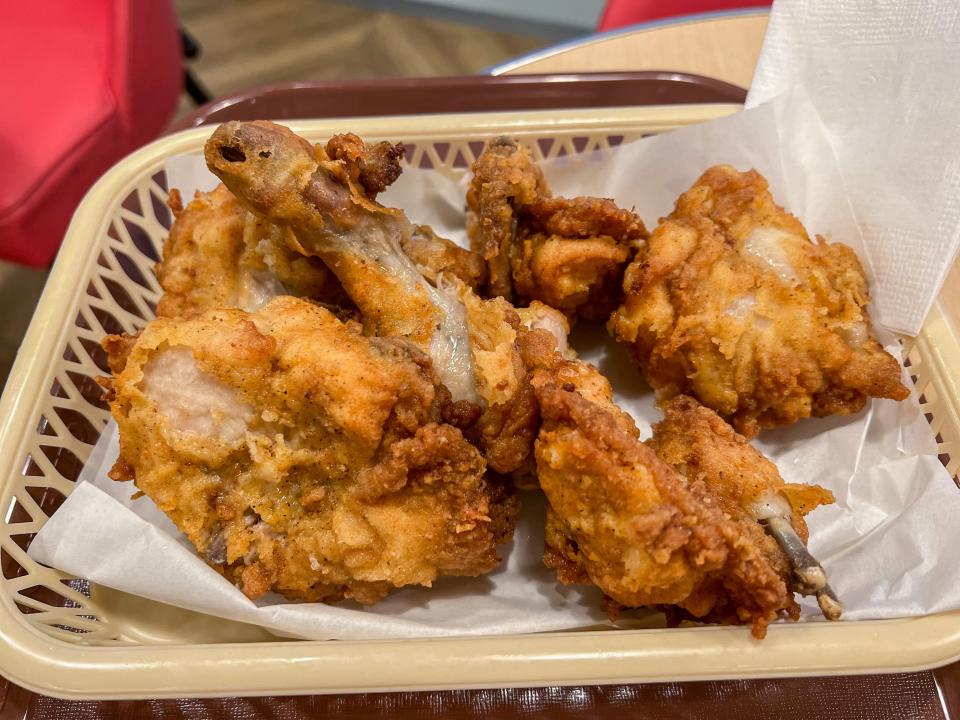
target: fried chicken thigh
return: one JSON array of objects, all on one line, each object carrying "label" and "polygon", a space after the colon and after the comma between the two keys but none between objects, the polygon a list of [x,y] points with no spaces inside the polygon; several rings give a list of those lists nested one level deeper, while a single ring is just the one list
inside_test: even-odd
[{"label": "fried chicken thigh", "polygon": [[854,252],[843,243],[812,242],[798,220],[774,203],[764,178],[755,171],[741,173],[726,165],[709,168],[678,201],[671,215],[663,219],[624,276],[625,303],[612,315],[608,326],[616,338],[628,344],[649,384],[665,399],[681,393],[690,394],[731,422],[737,430],[750,438],[763,428],[788,425],[806,417],[858,413],[870,396],[903,400],[909,392],[900,382],[900,366],[876,341],[866,307],[869,299],[864,272]]},{"label": "fried chicken thigh", "polygon": [[222,184],[210,192],[200,193],[184,208],[176,190],[171,193],[170,205],[176,218],[163,248],[163,257],[156,269],[158,279],[164,292],[157,306],[157,316],[181,316],[199,313],[209,309],[235,307],[250,311],[257,310],[278,295],[295,295],[337,305],[349,302],[336,278],[319,259],[306,257],[288,247],[283,230],[246,211],[229,190]]},{"label": "fried chicken thigh", "polygon": [[324,308],[293,297],[280,297],[253,314],[234,309],[213,310],[189,319],[158,318],[134,338],[111,336],[104,341],[114,371],[107,396],[120,430],[120,455],[111,477],[133,481],[176,523],[206,559],[252,599],[272,589],[292,599],[325,602],[349,597],[362,603],[376,602],[396,586],[429,585],[440,575],[476,576],[498,565],[496,545],[510,536],[517,506],[507,492],[486,477],[484,459],[456,428],[442,421],[444,397],[427,356],[403,339],[363,337],[357,324],[345,324]]},{"label": "fried chicken thigh", "polygon": [[635,214],[617,207],[611,200],[585,197],[553,199],[542,174],[527,150],[507,137],[492,141],[473,166],[474,175],[467,194],[467,224],[473,248],[487,259],[490,277],[487,294],[511,299],[514,295],[522,301],[538,300],[573,317],[578,315],[592,321],[603,321],[620,302],[623,271],[634,252],[647,236],[644,224]]}]

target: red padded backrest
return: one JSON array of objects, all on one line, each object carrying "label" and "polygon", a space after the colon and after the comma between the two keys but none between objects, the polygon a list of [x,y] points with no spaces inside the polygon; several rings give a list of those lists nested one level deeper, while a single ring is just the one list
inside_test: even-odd
[{"label": "red padded backrest", "polygon": [[679,16],[755,7],[769,7],[773,1],[757,0],[608,0],[597,29],[603,31],[610,30],[630,25]]},{"label": "red padded backrest", "polygon": [[4,78],[0,107],[0,150],[5,158],[0,166],[0,257],[34,265],[44,265],[52,259],[76,205],[93,182],[124,155],[163,132],[175,109],[183,82],[178,29],[171,0],[46,0],[5,4],[0,22],[0,63]]}]

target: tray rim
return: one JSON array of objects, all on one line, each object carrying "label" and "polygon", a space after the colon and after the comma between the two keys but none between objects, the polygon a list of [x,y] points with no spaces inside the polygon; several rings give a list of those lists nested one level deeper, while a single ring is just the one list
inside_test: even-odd
[{"label": "tray rim", "polygon": [[[743,628],[705,627],[659,630],[574,631],[512,636],[336,641],[314,641],[96,647],[70,644],[45,635],[24,623],[7,593],[0,593],[0,673],[31,691],[63,698],[131,699],[149,697],[211,697],[449,689],[789,677],[910,671],[935,668],[960,658],[960,610],[917,618],[771,626],[767,640],[756,642]],[[26,424],[53,371],[30,361],[58,352],[68,329],[63,322],[83,288],[71,282],[95,261],[98,244],[89,241],[104,231],[110,215],[104,212],[134,181],[170,155],[198,150],[211,129],[202,126],[159,139],[120,161],[95,184],[76,211],[0,401],[0,458],[7,469],[17,466],[30,430]],[[516,131],[558,132],[672,127],[722,116],[739,107],[726,105],[685,105],[600,109],[285,121],[295,131],[321,136],[343,126],[364,134],[415,138]],[[918,339],[934,356],[960,358],[960,341],[936,303]],[[952,412],[960,405],[956,392],[947,392]],[[934,375],[946,388],[954,379]],[[7,492],[9,474],[3,477],[0,491]]]}]

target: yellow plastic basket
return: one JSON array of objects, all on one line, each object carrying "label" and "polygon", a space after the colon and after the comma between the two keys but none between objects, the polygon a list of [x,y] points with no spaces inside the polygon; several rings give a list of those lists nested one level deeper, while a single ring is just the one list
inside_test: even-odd
[{"label": "yellow plastic basket", "polygon": [[[31,539],[74,486],[74,482],[109,416],[94,378],[107,370],[99,342],[104,333],[135,330],[151,318],[160,291],[152,269],[168,225],[163,161],[171,155],[200,151],[210,129],[200,127],[159,140],[121,161],[95,185],[77,211],[0,402],[0,502],[6,511],[0,530],[0,671],[10,679],[37,692],[65,697],[117,698],[250,695],[712,679],[879,672],[935,667],[960,657],[960,611],[905,620],[785,625],[772,628],[765,642],[756,642],[744,628],[716,627],[568,632],[506,637],[365,641],[280,641],[259,628],[215,619],[112,591],[39,565],[25,554]],[[519,137],[541,158],[588,151],[733,112],[737,107],[712,105],[292,122],[293,130],[318,141],[346,128],[369,138],[402,139],[409,147],[408,162],[454,176],[462,175],[491,134],[507,133]],[[958,337],[937,305],[918,338],[908,343],[909,365],[950,473],[955,477],[960,459],[960,389],[955,378],[960,359]]]}]

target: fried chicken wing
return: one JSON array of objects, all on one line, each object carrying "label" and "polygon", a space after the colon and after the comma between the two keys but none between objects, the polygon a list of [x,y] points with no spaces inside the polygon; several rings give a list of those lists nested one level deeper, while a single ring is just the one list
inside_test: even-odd
[{"label": "fried chicken wing", "polygon": [[710,622],[752,623],[755,636],[762,637],[768,624],[780,615],[798,615],[793,592],[824,595],[824,603],[833,600],[824,578],[817,591],[795,576],[793,560],[765,530],[764,523],[769,516],[785,517],[796,526],[801,548],[807,532],[801,516],[832,496],[816,487],[785,485],[773,466],[714,414],[686,398],[670,407],[652,442],[643,443],[633,419],[614,404],[609,383],[591,364],[559,356],[548,333],[534,329],[525,343],[524,359],[533,370],[532,384],[543,421],[536,443],[537,476],[548,501],[545,563],[556,570],[560,582],[596,584],[618,607],[675,606],[691,617]]},{"label": "fried chicken wing", "polygon": [[319,259],[306,257],[288,247],[283,230],[246,211],[227,188],[221,184],[211,192],[199,193],[186,207],[182,207],[179,193],[172,191],[170,204],[176,218],[164,244],[162,261],[156,267],[157,277],[164,292],[157,306],[157,316],[180,316],[199,313],[209,309],[235,307],[250,311],[259,309],[275,296],[289,294],[337,305],[349,303],[336,278]]},{"label": "fried chicken wing", "polygon": [[434,367],[455,400],[477,400],[464,308],[454,289],[430,286],[401,248],[414,233],[414,227],[401,211],[379,205],[353,177],[353,165],[347,160],[337,160],[284,127],[264,121],[226,123],[220,126],[206,143],[205,156],[208,166],[247,208],[278,225],[292,230],[301,253],[320,257],[335,274],[361,313],[366,331],[373,336],[407,338],[431,357]]},{"label": "fried chicken wing", "polygon": [[253,314],[234,309],[213,310],[188,319],[158,318],[134,338],[108,337],[105,342],[114,372],[107,395],[120,431],[120,455],[111,477],[133,481],[177,524],[208,562],[253,598],[273,589],[294,600],[327,601],[347,598],[373,603],[394,587],[431,584],[439,575],[480,575],[499,564],[495,545],[509,537],[517,507],[508,490],[486,476],[484,459],[456,428],[442,421],[444,393],[426,355],[403,339],[363,337],[357,324],[345,324],[324,308],[293,297],[280,297]]},{"label": "fried chicken wing", "polygon": [[827,584],[826,573],[806,549],[808,530],[803,517],[817,507],[834,501],[832,493],[816,485],[786,484],[775,466],[714,412],[687,396],[678,396],[664,405],[665,419],[653,426],[653,436],[648,442],[659,458],[671,465],[689,484],[702,483],[715,498],[724,514],[736,522],[745,538],[757,547],[769,564],[776,569],[791,590],[803,594],[816,595],[827,619],[838,619],[842,608]]},{"label": "fried chicken wing", "polygon": [[508,138],[499,138],[491,143],[473,166],[474,175],[467,193],[467,225],[473,247],[487,259],[490,275],[487,291],[491,295],[512,298],[514,294],[522,301],[538,300],[562,311],[571,317],[578,315],[592,321],[603,321],[620,302],[623,271],[634,252],[647,235],[644,225],[634,213],[619,208],[610,200],[590,197],[552,198],[542,174],[527,149]]},{"label": "fried chicken wing", "polygon": [[648,383],[665,399],[681,393],[690,394],[731,422],[738,431],[750,438],[763,428],[788,425],[806,417],[858,413],[870,396],[903,400],[909,392],[900,382],[900,366],[876,341],[866,307],[869,299],[864,272],[854,252],[846,245],[810,239],[798,220],[774,203],[763,176],[754,171],[742,173],[727,165],[709,168],[679,200],[670,216],[664,218],[624,275],[625,302],[612,316],[608,325],[615,337],[629,345]]}]

